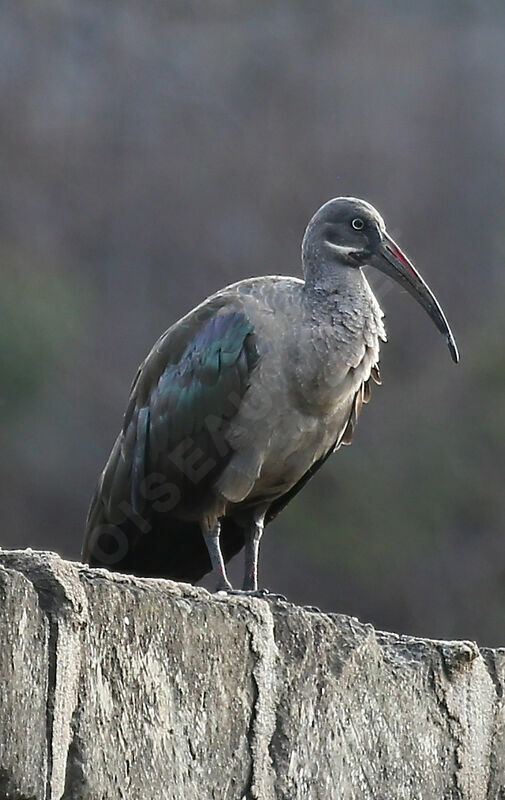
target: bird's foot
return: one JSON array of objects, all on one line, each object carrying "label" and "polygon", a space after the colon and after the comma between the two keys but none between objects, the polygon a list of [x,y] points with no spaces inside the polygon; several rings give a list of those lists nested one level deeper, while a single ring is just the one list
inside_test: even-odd
[{"label": "bird's foot", "polygon": [[217,584],[215,590],[216,593],[230,593],[234,591],[231,584],[226,580],[220,580]]},{"label": "bird's foot", "polygon": [[278,600],[286,602],[287,600],[285,596],[281,594],[273,593],[266,589],[244,589],[220,588],[216,590],[220,593],[224,593],[232,595],[252,597],[263,599]]}]

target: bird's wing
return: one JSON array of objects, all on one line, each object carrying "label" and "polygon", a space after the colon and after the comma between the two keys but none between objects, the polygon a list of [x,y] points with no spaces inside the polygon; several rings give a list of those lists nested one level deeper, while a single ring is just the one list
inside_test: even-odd
[{"label": "bird's wing", "polygon": [[[318,461],[314,463],[293,487],[283,495],[275,499],[270,506],[265,518],[266,525],[273,520],[304,487],[319,470],[333,453],[341,446],[351,444],[355,428],[363,405],[369,402],[371,391],[370,378],[361,384],[355,394],[350,413],[345,426],[336,441],[325,454]],[[382,384],[378,365],[372,366],[371,377],[376,384]]]},{"label": "bird's wing", "polygon": [[148,519],[152,506],[166,509],[173,500],[195,507],[203,491],[226,464],[232,454],[223,437],[226,427],[234,416],[249,385],[250,375],[259,358],[253,327],[243,310],[233,310],[224,302],[219,300],[188,315],[160,338],[140,368],[133,383],[122,429],[102,475],[89,511],[84,556],[89,555],[89,537],[97,525],[121,525],[129,515]]}]

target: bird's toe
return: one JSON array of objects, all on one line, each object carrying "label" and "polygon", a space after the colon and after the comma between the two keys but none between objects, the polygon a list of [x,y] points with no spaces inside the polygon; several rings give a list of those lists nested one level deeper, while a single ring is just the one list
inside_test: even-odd
[{"label": "bird's toe", "polygon": [[263,588],[264,589],[259,589],[252,593],[256,596],[261,597],[266,599],[270,599],[283,601],[287,601],[287,598],[283,595],[278,593],[270,592],[270,590]]},{"label": "bird's toe", "polygon": [[228,589],[220,589],[219,591],[227,594],[240,596],[253,597],[263,599],[285,601],[287,600],[285,596],[281,594],[273,593],[266,589],[246,590],[248,589],[235,589],[232,588]]}]

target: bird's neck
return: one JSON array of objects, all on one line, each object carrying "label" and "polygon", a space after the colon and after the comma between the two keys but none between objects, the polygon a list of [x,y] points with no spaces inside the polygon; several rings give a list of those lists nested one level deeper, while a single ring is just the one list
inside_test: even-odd
[{"label": "bird's neck", "polygon": [[[353,398],[360,382],[369,376],[370,360],[376,358],[378,351],[378,339],[383,333],[380,310],[361,269],[338,264],[330,270],[306,272],[306,281],[303,287],[303,324],[294,330],[293,350],[290,354],[290,363],[295,365],[295,384],[298,401],[302,407],[317,417],[337,413],[337,408],[348,408],[345,404]],[[370,346],[372,354],[363,362],[364,354]]]},{"label": "bird's neck", "polygon": [[353,297],[357,295],[361,295],[368,285],[361,268],[339,263],[330,263],[321,262],[304,264],[305,282],[304,291],[307,301],[325,305],[332,305],[344,297]]}]

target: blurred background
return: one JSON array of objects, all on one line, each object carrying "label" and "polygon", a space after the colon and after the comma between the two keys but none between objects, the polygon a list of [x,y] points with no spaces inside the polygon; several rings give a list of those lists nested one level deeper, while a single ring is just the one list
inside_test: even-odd
[{"label": "blurred background", "polygon": [[19,0],[0,9],[0,367],[1,492],[0,543],[6,547],[49,548],[78,559],[88,501],[120,425],[132,376],[156,337],[187,310],[224,284],[261,273],[300,274],[300,243],[306,221],[323,201],[338,194],[362,195],[378,207],[443,304],[461,348],[461,365],[454,367],[440,334],[410,297],[383,280],[375,283],[390,335],[381,360],[383,382],[361,417],[353,447],[342,449],[267,531],[262,550],[261,583],[295,601],[354,615],[381,628],[427,636],[471,638],[488,645],[505,645],[505,101],[505,5],[499,1],[448,0],[419,3],[361,0],[310,3],[279,0],[268,2],[88,0]]}]

